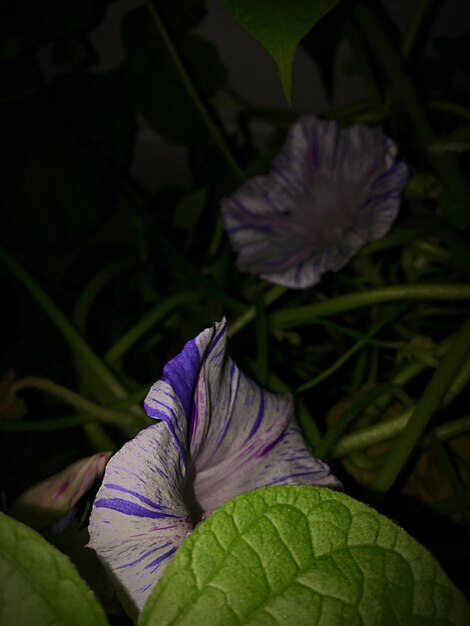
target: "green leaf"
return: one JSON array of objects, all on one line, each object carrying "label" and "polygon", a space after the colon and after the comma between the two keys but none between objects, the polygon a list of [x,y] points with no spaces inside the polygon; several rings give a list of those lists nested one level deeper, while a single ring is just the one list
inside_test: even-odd
[{"label": "green leaf", "polygon": [[263,46],[273,58],[278,67],[282,85],[286,97],[290,102],[292,65],[295,52],[300,41],[320,19],[336,5],[339,0],[259,0],[255,3],[251,0],[224,0],[225,5],[239,24]]},{"label": "green leaf", "polygon": [[467,623],[468,609],[463,596],[448,578],[431,554],[395,524],[369,507],[345,495],[324,488],[300,486],[279,486],[258,489],[227,502],[197,528],[182,545],[144,607],[139,626],[257,625],[338,626],[458,625]]},{"label": "green leaf", "polygon": [[0,513],[0,586],[1,590],[0,611],[0,624],[7,626],[86,626],[104,626],[108,623],[100,605],[68,559],[33,530],[5,515]]}]

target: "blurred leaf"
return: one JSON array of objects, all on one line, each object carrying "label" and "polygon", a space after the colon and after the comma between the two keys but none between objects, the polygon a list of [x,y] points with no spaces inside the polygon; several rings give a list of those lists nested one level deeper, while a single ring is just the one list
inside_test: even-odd
[{"label": "blurred leaf", "polygon": [[465,195],[459,188],[444,187],[439,196],[438,204],[439,216],[449,223],[458,230],[465,230],[470,228],[470,212]]},{"label": "blurred leaf", "polygon": [[0,513],[0,582],[2,589],[2,601],[0,605],[0,623],[6,626],[22,626],[29,624],[36,626],[83,626],[105,626],[108,622],[101,607],[68,559],[32,529]]},{"label": "blurred leaf", "polygon": [[310,31],[302,41],[301,45],[314,59],[318,66],[321,76],[326,94],[331,100],[334,96],[334,68],[338,49],[340,44],[344,37],[339,12],[343,5],[336,8],[322,18],[321,26]]},{"label": "blurred leaf", "polygon": [[3,0],[1,7],[2,37],[0,44],[0,57],[6,58],[15,56],[25,48],[53,38],[62,37],[87,29],[102,16],[107,0],[70,0],[65,3],[60,0],[23,0],[19,2],[15,0]]},{"label": "blurred leaf", "polygon": [[267,50],[277,64],[285,96],[290,102],[292,64],[295,52],[300,41],[320,19],[336,5],[339,0],[260,0],[256,3],[249,0],[224,0],[224,4],[239,24]]},{"label": "blurred leaf", "polygon": [[[173,62],[147,10],[140,6],[125,17],[122,28],[122,36],[127,58],[121,69],[121,77],[131,103],[139,110],[149,123],[163,138],[175,143],[208,142],[207,131],[191,101],[183,84],[177,73]],[[226,82],[226,72],[213,45],[198,36],[185,34],[180,31],[178,38],[178,52],[182,57],[188,71],[203,99],[210,101],[220,87]]]},{"label": "blurred leaf", "polygon": [[223,504],[188,537],[179,549],[148,599],[139,622],[140,626],[180,626],[209,624],[302,626],[358,624],[398,624],[467,625],[468,609],[465,599],[429,552],[396,524],[371,508],[344,494],[320,487],[300,486],[277,486],[258,489],[239,496]]},{"label": "blurred leaf", "polygon": [[4,175],[0,191],[3,205],[0,222],[3,231],[7,233],[12,245],[33,253],[64,250],[98,227],[105,216],[111,199],[111,188],[99,161],[87,145],[69,129],[53,110],[38,99],[28,99],[3,112],[1,124],[3,141],[0,150],[0,162]]},{"label": "blurred leaf", "polygon": [[193,228],[197,223],[201,212],[207,200],[208,189],[205,187],[196,190],[182,199],[174,209],[173,218],[173,222],[178,228],[189,229]]},{"label": "blurred leaf", "polygon": [[89,39],[82,34],[65,37],[57,38],[53,43],[51,59],[52,64],[57,68],[65,72],[72,72],[84,69],[97,60],[97,55]]},{"label": "blurred leaf", "polygon": [[96,75],[88,73],[80,73],[58,79],[52,86],[54,96],[77,133],[82,135],[86,141],[91,143],[104,153],[106,157],[118,164],[124,165],[130,158],[135,129],[135,121],[133,112],[126,102],[118,73],[112,72],[104,75]]}]

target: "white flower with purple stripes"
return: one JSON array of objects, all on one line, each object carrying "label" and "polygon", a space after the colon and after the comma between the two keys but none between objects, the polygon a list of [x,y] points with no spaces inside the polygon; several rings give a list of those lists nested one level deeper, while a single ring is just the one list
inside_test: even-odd
[{"label": "white flower with purple stripes", "polygon": [[150,592],[178,547],[194,526],[229,498],[262,486],[285,484],[303,484],[339,487],[337,479],[330,474],[328,466],[311,455],[295,422],[291,395],[274,394],[262,389],[240,371],[226,353],[227,325],[224,319],[187,343],[181,353],[164,366],[163,377],[152,386],[145,401],[147,414],[161,421],[146,428],[112,457],[107,466],[103,482],[94,503],[89,525],[90,543],[112,576],[130,613],[135,614],[141,610]]},{"label": "white flower with purple stripes", "polygon": [[404,163],[395,161],[396,145],[378,128],[356,125],[343,129],[334,121],[322,121],[313,116],[303,116],[292,126],[284,148],[274,161],[269,175],[254,177],[243,184],[238,191],[222,201],[222,218],[233,247],[238,254],[237,263],[240,270],[254,273],[266,280],[292,288],[305,288],[317,284],[326,271],[339,271],[365,243],[382,238],[389,230],[398,213],[401,193],[407,181],[408,169]]}]

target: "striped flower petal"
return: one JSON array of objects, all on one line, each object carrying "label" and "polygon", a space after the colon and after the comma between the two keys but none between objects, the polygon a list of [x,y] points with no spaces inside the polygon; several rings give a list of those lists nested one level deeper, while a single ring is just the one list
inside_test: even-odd
[{"label": "striped flower petal", "polygon": [[339,487],[339,483],[326,465],[312,456],[294,422],[292,396],[274,394],[262,389],[240,371],[226,353],[227,323],[223,320],[187,343],[182,352],[165,366],[162,378],[153,385],[144,403],[148,414],[160,421],[142,431],[110,460],[90,518],[90,544],[110,571],[131,614],[139,611],[178,546],[197,523],[225,501],[251,489],[274,484],[310,484]]},{"label": "striped flower petal", "polygon": [[396,146],[380,129],[357,125],[342,130],[335,121],[322,121],[312,116],[303,116],[293,125],[283,149],[273,163],[269,175],[254,177],[242,185],[238,191],[222,202],[222,218],[233,247],[238,254],[237,263],[240,270],[254,273],[269,281],[294,288],[304,288],[317,284],[326,271],[339,271],[364,243],[384,237],[398,214],[401,192],[409,176],[406,164],[395,161]]}]

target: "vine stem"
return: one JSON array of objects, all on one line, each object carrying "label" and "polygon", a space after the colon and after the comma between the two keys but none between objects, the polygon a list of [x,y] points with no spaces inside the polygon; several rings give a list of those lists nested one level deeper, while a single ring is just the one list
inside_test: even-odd
[{"label": "vine stem", "polygon": [[466,300],[470,299],[470,286],[465,284],[411,284],[380,288],[352,294],[348,294],[310,305],[279,311],[273,314],[271,318],[272,324],[274,330],[308,324],[310,320],[314,318],[332,315],[359,308],[386,302],[405,300]]},{"label": "vine stem", "polygon": [[24,389],[32,388],[41,390],[51,394],[69,404],[73,406],[81,412],[90,415],[97,421],[106,424],[111,424],[119,426],[129,425],[137,420],[128,413],[106,408],[96,404],[85,398],[73,391],[46,378],[29,376],[20,379],[13,384],[11,391],[14,393]]},{"label": "vine stem", "polygon": [[[346,435],[337,444],[333,453],[333,457],[342,457],[354,452],[392,439],[401,434],[412,414],[413,408],[407,407],[393,419],[371,425]],[[470,357],[468,357],[452,381],[442,401],[442,407],[447,406],[464,390],[470,381]],[[470,430],[470,418],[464,418],[443,424],[434,429],[439,440],[446,440]],[[420,363],[412,363],[403,368],[396,376],[391,379],[390,383],[396,386],[403,386],[424,370],[426,366]],[[442,358],[448,351],[454,337],[450,337],[436,347],[436,354]],[[391,398],[391,394],[382,394],[373,404],[375,410],[383,409]]]},{"label": "vine stem", "polygon": [[[228,336],[232,337],[243,329],[255,318],[257,310],[256,305],[251,305],[242,314],[229,324]],[[268,306],[274,302],[287,292],[287,288],[280,286],[275,286],[270,289],[267,292],[263,297],[264,304]]]},{"label": "vine stem", "polygon": [[244,181],[246,177],[243,171],[235,159],[222,134],[212,118],[197,91],[191,78],[188,73],[180,56],[174,45],[172,40],[157,10],[151,0],[146,0],[146,4],[158,31],[166,47],[178,74],[193,104],[197,110],[211,137],[233,172],[240,182]]},{"label": "vine stem", "polygon": [[390,452],[381,470],[371,486],[371,494],[373,499],[384,496],[392,486],[403,468],[422,435],[428,423],[435,412],[439,408],[454,380],[458,375],[460,370],[464,366],[470,352],[470,316],[455,337],[452,344],[431,378],[423,394],[417,403],[410,418],[403,431],[398,443]]},{"label": "vine stem", "polygon": [[368,43],[387,82],[390,97],[403,118],[410,124],[416,142],[421,148],[435,171],[446,183],[454,195],[461,196],[463,202],[468,202],[470,197],[470,189],[462,172],[456,155],[449,153],[433,153],[428,150],[434,142],[435,138],[426,110],[417,93],[414,85],[407,71],[401,55],[394,45],[373,8],[373,3],[361,0],[354,7],[353,11],[356,22],[363,36]]},{"label": "vine stem", "polygon": [[63,313],[30,275],[24,269],[4,248],[0,246],[0,259],[27,290],[45,312],[51,319],[68,342],[72,349],[80,359],[89,372],[93,374],[99,384],[104,386],[114,398],[124,398],[128,395],[127,391],[91,348]]}]

